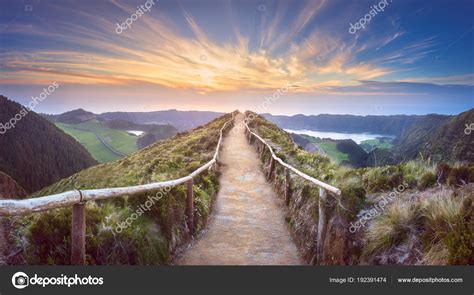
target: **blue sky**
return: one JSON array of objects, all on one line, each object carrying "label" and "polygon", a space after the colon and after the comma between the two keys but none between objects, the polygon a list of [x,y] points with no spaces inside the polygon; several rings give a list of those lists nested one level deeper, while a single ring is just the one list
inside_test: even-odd
[{"label": "blue sky", "polygon": [[[228,1],[156,0],[138,17],[137,9],[147,1],[61,1],[41,0],[1,1],[0,7],[0,93],[25,104],[55,81],[61,86],[38,106],[37,111],[55,113],[81,107],[96,112],[121,110],[142,111],[166,109],[230,111],[236,109],[256,109],[275,114],[317,114],[321,113],[380,114],[418,114],[435,113],[456,114],[474,107],[474,25],[473,21],[474,1],[389,1],[305,0],[291,1]],[[366,14],[367,23],[353,34],[349,33],[350,24],[356,25]],[[265,98],[279,92],[279,98],[262,109]],[[134,16],[135,20],[118,34],[117,26]]]}]

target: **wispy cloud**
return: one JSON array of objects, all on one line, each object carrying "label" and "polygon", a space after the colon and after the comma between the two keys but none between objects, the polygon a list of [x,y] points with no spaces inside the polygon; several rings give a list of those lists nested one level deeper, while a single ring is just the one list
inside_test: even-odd
[{"label": "wispy cloud", "polygon": [[[243,25],[234,22],[231,1],[227,2],[231,36],[219,38],[212,34],[207,20],[197,17],[180,5],[180,14],[168,15],[166,8],[158,3],[151,13],[144,14],[129,30],[120,35],[115,34],[116,24],[135,11],[136,7],[117,0],[111,0],[97,13],[87,6],[65,6],[57,4],[44,4],[58,16],[33,26],[28,24],[15,24],[7,28],[4,34],[42,40],[41,46],[21,47],[14,51],[0,50],[0,62],[2,69],[0,84],[12,84],[27,85],[48,83],[52,80],[68,84],[88,85],[92,84],[119,85],[151,84],[172,89],[189,90],[199,93],[224,92],[252,92],[273,90],[289,83],[293,92],[304,93],[339,93],[342,87],[370,86],[359,81],[382,79],[390,75],[417,68],[417,62],[432,54],[439,43],[437,36],[407,41],[407,30],[389,25],[391,30],[383,34],[375,34],[366,39],[354,38],[347,34],[347,29],[336,30],[332,27],[316,26],[312,23],[324,14],[330,5],[330,1],[322,0],[306,1],[289,15],[289,6],[294,4],[284,1],[277,2],[274,7],[268,6],[260,21],[261,27],[257,36],[250,35]],[[410,81],[435,83],[441,81],[472,85],[472,75],[463,77],[426,78],[415,77]]]}]

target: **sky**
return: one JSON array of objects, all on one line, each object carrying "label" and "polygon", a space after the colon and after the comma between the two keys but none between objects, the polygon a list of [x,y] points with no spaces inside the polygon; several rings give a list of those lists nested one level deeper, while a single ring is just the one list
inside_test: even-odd
[{"label": "sky", "polygon": [[109,0],[98,1],[38,0],[0,0],[0,94],[26,105],[55,82],[59,86],[37,105],[35,112],[59,113],[78,108],[83,108],[97,113],[109,111],[148,111],[168,109],[226,111],[249,109],[271,114],[354,114],[358,115],[421,114],[433,113],[456,114],[474,108],[474,60],[474,1],[418,0],[349,1],[345,0],[239,0],[146,0],[131,1]]}]

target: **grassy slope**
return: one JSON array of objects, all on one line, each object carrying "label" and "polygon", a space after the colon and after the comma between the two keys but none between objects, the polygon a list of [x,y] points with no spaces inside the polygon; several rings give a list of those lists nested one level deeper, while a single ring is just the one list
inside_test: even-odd
[{"label": "grassy slope", "polygon": [[332,160],[339,164],[343,162],[343,161],[347,161],[350,159],[349,158],[348,154],[340,152],[337,148],[337,143],[334,141],[326,139],[321,139],[306,135],[300,135],[303,137],[309,140],[323,149]]},{"label": "grassy slope", "polygon": [[[165,264],[170,263],[172,252],[189,237],[184,216],[186,198],[184,186],[179,186],[164,194],[163,198],[153,206],[151,210],[140,216],[132,225],[121,233],[114,235],[110,229],[126,219],[142,204],[147,200],[148,195],[114,199],[109,201],[87,202],[87,243],[88,264]],[[158,142],[123,159],[89,168],[40,191],[35,196],[52,194],[74,189],[85,189],[136,185],[178,178],[188,174],[211,159],[218,141],[219,131],[223,124],[232,117],[228,114],[190,132],[181,133],[172,138]],[[70,244],[70,209],[62,209],[21,218],[18,222],[23,225],[17,228],[16,234],[18,246],[26,249],[25,258],[30,264],[69,264]],[[218,190],[217,171],[208,171],[195,178],[194,185],[197,230],[201,229],[210,211],[213,197]]]},{"label": "grassy slope", "polygon": [[90,153],[101,163],[113,161],[119,159],[120,157],[112,152],[100,142],[95,135],[97,133],[115,149],[120,152],[126,154],[130,154],[138,150],[136,142],[137,142],[137,137],[124,131],[107,128],[102,125],[99,121],[91,120],[86,122],[72,125],[70,124],[57,123],[56,125],[63,130],[74,137],[89,150]]},{"label": "grassy slope", "polygon": [[366,152],[369,152],[376,148],[385,149],[392,149],[393,145],[392,143],[393,139],[383,138],[375,138],[377,139],[373,139],[362,141],[360,145]]},{"label": "grassy slope", "polygon": [[113,153],[107,148],[103,145],[93,132],[88,131],[80,130],[70,127],[70,125],[61,123],[56,123],[56,126],[61,129],[65,132],[73,137],[88,150],[91,155],[99,162],[102,163],[114,161],[120,158],[119,156]]}]

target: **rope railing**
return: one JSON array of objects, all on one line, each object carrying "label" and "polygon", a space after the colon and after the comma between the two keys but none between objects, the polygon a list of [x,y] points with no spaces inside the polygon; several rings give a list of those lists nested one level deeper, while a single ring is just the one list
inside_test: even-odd
[{"label": "rope railing", "polygon": [[248,124],[248,120],[247,116],[244,120],[245,129],[250,143],[252,142],[252,136],[259,140],[263,146],[262,151],[266,148],[270,151],[271,155],[270,162],[268,166],[268,173],[267,178],[270,182],[272,180],[275,168],[275,162],[277,162],[284,167],[285,180],[284,186],[285,202],[287,206],[289,206],[291,197],[291,184],[290,171],[318,186],[319,188],[318,213],[318,228],[316,240],[316,244],[317,248],[316,252],[316,256],[318,263],[322,262],[324,255],[324,242],[326,234],[327,224],[327,214],[326,209],[328,192],[337,196],[341,196],[341,190],[306,174],[286,163],[275,154],[272,147],[267,142],[267,141],[251,130]]},{"label": "rope railing", "polygon": [[187,223],[191,236],[194,232],[194,209],[193,184],[193,179],[200,174],[218,163],[220,149],[221,149],[224,131],[233,126],[235,114],[232,112],[232,118],[224,123],[219,132],[219,139],[212,159],[188,175],[177,179],[141,185],[125,187],[95,189],[81,190],[74,190],[52,195],[45,196],[20,200],[8,199],[4,199],[0,200],[0,217],[26,215],[34,213],[73,206],[71,237],[72,241],[71,264],[85,264],[85,203],[88,201],[93,201],[126,196],[131,196],[156,191],[162,188],[178,186],[182,184],[186,184],[187,190],[187,204],[186,213]]}]

